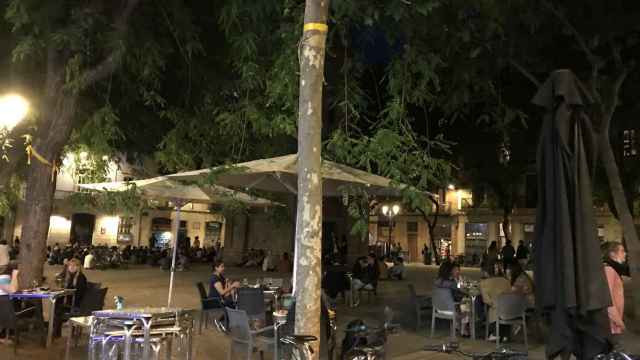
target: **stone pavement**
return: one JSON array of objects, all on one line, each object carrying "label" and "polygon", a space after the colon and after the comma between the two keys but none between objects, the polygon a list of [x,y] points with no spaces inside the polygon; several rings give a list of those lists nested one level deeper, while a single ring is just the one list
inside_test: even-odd
[{"label": "stone pavement", "polygon": [[[339,331],[337,339],[339,345],[344,334],[342,330],[349,321],[359,318],[374,324],[380,319],[384,306],[388,304],[395,312],[397,321],[402,326],[398,333],[391,335],[388,340],[388,358],[401,360],[448,359],[461,358],[457,355],[437,354],[421,351],[425,345],[440,344],[447,341],[448,327],[445,322],[440,322],[434,340],[428,337],[429,320],[425,321],[423,327],[416,332],[415,319],[409,303],[407,284],[413,283],[418,293],[427,293],[438,271],[434,266],[408,265],[406,279],[402,281],[380,281],[378,297],[369,304],[364,296],[359,307],[353,309],[339,303],[337,311]],[[140,267],[133,267],[127,270],[85,271],[89,281],[100,282],[109,289],[106,300],[106,308],[113,308],[113,297],[117,295],[124,296],[126,306],[146,305],[151,306],[161,306],[166,304],[169,274],[156,268]],[[44,349],[36,342],[37,338],[26,336],[20,345],[16,356],[11,347],[7,345],[0,345],[0,360],[42,360],[51,359],[62,360],[67,333],[65,329],[62,338],[57,340],[51,349]],[[198,281],[208,282],[209,268],[201,264],[190,271],[177,273],[174,302],[178,307],[199,309],[199,298],[194,284]],[[196,334],[194,344],[194,360],[208,360],[227,359],[228,342],[222,334],[209,329],[200,335]],[[478,340],[461,339],[461,348],[470,352],[488,352],[495,348],[494,343]],[[234,279],[265,277],[264,273],[250,270],[228,267],[227,278]],[[543,359],[544,346],[531,335],[529,349],[530,359]],[[640,338],[636,333],[628,335],[625,339],[628,348],[640,354]],[[82,344],[73,353],[72,359],[86,359],[85,348]],[[521,338],[516,338],[514,343],[507,345],[515,350],[523,350]],[[476,269],[463,269],[463,275],[470,277],[479,277]],[[50,279],[59,267],[47,267],[47,275]],[[268,273],[267,277],[277,277],[278,274]],[[477,335],[481,336],[484,332],[479,330]],[[272,358],[266,353],[265,360]]]}]

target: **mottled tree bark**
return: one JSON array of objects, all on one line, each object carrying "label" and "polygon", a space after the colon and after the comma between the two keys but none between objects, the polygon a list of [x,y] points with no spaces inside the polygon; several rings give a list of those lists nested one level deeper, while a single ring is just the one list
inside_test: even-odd
[{"label": "mottled tree bark", "polygon": [[[322,100],[324,76],[325,47],[327,34],[326,24],[328,13],[329,0],[306,0],[304,28],[299,50],[300,58],[300,80],[298,134],[298,189],[295,244],[295,267],[296,309],[295,333],[313,335],[320,338],[321,289],[321,246],[322,224],[322,190],[321,157]],[[319,359],[319,346],[314,344],[315,351],[312,359]]]},{"label": "mottled tree bark", "polygon": [[[53,208],[56,179],[55,167],[59,162],[63,149],[68,140],[74,125],[74,121],[78,100],[84,89],[110,76],[120,65],[125,51],[123,47],[119,47],[106,56],[102,61],[80,74],[76,86],[69,86],[65,79],[67,63],[73,54],[66,49],[58,49],[56,44],[52,43],[47,47],[46,58],[47,66],[42,105],[38,112],[43,115],[37,120],[37,130],[33,135],[33,147],[43,159],[32,158],[26,174],[25,219],[22,226],[19,265],[20,272],[19,283],[21,287],[28,287],[35,281],[40,282],[43,272],[50,216]],[[130,17],[142,0],[127,0],[123,5],[122,10],[115,17],[113,25],[117,35],[124,37]]]}]

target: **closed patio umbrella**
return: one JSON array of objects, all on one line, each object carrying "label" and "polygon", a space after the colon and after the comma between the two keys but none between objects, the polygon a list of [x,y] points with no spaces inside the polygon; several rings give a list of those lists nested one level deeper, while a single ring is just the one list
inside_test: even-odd
[{"label": "closed patio umbrella", "polygon": [[545,114],[538,147],[537,163],[538,181],[538,197],[534,244],[535,260],[536,301],[538,309],[550,319],[550,331],[546,343],[546,351],[549,358],[560,356],[567,358],[572,353],[579,359],[588,359],[606,350],[606,338],[610,330],[605,313],[610,303],[610,296],[604,274],[593,206],[591,179],[597,152],[591,122],[587,113],[591,101],[572,72],[568,70],[559,70],[552,73],[534,97],[532,102],[545,108]]}]

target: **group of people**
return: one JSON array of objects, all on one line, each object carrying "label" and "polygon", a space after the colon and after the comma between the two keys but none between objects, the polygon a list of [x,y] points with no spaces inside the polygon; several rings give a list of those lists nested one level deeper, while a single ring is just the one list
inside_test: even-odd
[{"label": "group of people", "polygon": [[[495,323],[496,319],[495,312],[495,307],[498,296],[506,292],[511,292],[519,294],[526,298],[527,303],[529,307],[533,308],[535,303],[534,296],[534,285],[533,280],[522,267],[518,261],[510,264],[505,273],[501,273],[495,272],[486,274],[486,278],[480,281],[480,302],[489,306],[489,314],[485,314],[489,323]],[[438,276],[434,283],[434,287],[439,288],[448,289],[451,293],[453,300],[458,303],[467,295],[460,285],[461,280],[460,267],[456,262],[446,261],[440,265]],[[459,306],[458,310],[460,314],[459,318],[460,324],[458,325],[462,336],[468,336],[470,333],[469,329],[470,311],[470,307]],[[489,338],[490,342],[495,340],[495,334]],[[501,330],[500,334],[508,334],[509,331]],[[478,309],[484,308],[479,305]]]},{"label": "group of people", "polygon": [[265,272],[272,271],[283,273],[292,272],[293,270],[293,264],[288,253],[284,252],[280,258],[278,259],[273,256],[271,250],[255,249],[252,248],[243,253],[240,260],[236,265],[240,267],[251,268],[258,268]]},{"label": "group of people", "polygon": [[511,265],[518,263],[520,267],[526,269],[530,256],[529,246],[522,241],[519,242],[518,248],[514,248],[511,241],[507,240],[504,246],[499,251],[497,241],[492,241],[482,257],[481,264],[481,268],[484,274],[488,276],[493,276],[497,273],[505,273]]}]

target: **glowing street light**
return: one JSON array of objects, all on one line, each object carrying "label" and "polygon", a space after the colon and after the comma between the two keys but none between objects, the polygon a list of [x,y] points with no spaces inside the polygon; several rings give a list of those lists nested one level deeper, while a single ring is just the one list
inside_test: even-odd
[{"label": "glowing street light", "polygon": [[383,205],[381,209],[381,211],[383,215],[388,217],[389,221],[389,225],[388,227],[389,229],[387,245],[389,248],[391,245],[392,233],[394,225],[393,221],[393,217],[399,214],[400,212],[400,206],[397,204],[395,204],[391,206],[387,205]]},{"label": "glowing street light", "polygon": [[22,96],[15,94],[10,94],[0,97],[0,129],[8,131],[12,130],[28,113],[29,109],[29,103]]}]

